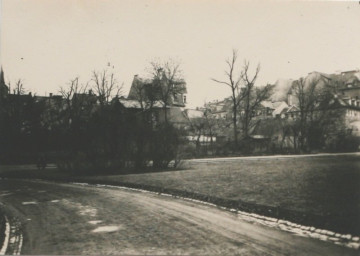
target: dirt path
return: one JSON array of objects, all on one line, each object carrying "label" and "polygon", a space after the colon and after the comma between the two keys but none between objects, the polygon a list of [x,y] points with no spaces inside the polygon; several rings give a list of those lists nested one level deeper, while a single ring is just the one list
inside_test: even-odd
[{"label": "dirt path", "polygon": [[359,255],[357,251],[318,240],[301,237],[260,225],[251,223],[241,220],[234,214],[226,212],[211,206],[201,205],[186,201],[163,196],[120,189],[102,188],[44,182],[5,180],[0,180],[0,200],[6,207],[9,213],[21,219],[24,238],[22,254],[172,254],[229,254],[252,255]]}]

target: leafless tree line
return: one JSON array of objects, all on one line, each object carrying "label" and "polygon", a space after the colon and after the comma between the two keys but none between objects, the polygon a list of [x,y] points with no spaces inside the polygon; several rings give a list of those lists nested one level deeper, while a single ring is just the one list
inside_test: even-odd
[{"label": "leafless tree line", "polygon": [[226,61],[225,80],[220,80],[212,78],[213,81],[226,86],[231,89],[232,113],[233,133],[235,146],[238,146],[239,136],[239,119],[241,124],[242,137],[245,138],[249,135],[249,132],[253,125],[251,122],[254,116],[253,113],[255,109],[259,106],[261,102],[267,99],[271,95],[272,86],[268,85],[261,87],[255,86],[255,84],[260,72],[260,64],[258,64],[254,73],[255,74],[250,74],[250,62],[245,60],[243,66],[239,68],[237,63],[238,61],[238,54],[236,50],[233,50],[231,58]]}]

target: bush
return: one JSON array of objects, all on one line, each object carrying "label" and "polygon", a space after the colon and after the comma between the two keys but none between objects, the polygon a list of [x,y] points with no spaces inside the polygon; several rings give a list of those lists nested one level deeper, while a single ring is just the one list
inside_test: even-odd
[{"label": "bush", "polygon": [[153,168],[167,168],[172,160],[176,160],[176,166],[181,158],[180,145],[182,144],[182,140],[181,136],[180,131],[170,124],[163,123],[165,124],[159,124],[153,133],[151,145],[151,158],[153,162]]},{"label": "bush", "polygon": [[342,134],[338,134],[335,136],[329,137],[326,142],[325,147],[326,150],[332,152],[354,152],[359,150],[360,142],[360,138],[352,135],[350,134],[340,133]]}]

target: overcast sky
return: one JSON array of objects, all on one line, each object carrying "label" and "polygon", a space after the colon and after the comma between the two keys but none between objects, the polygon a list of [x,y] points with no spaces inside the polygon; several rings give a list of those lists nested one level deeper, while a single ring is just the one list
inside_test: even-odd
[{"label": "overcast sky", "polygon": [[124,84],[125,94],[129,91],[134,74],[146,75],[146,68],[153,59],[166,59],[171,58],[180,61],[184,76],[187,83],[189,107],[201,106],[205,101],[224,98],[230,94],[228,88],[210,81],[212,77],[220,80],[224,78],[225,61],[231,54],[233,48],[238,49],[240,68],[244,59],[248,59],[254,66],[261,62],[261,70],[258,84],[274,83],[279,78],[297,78],[313,71],[331,72],[350,70],[360,68],[360,5],[358,1],[348,2],[290,2],[268,1],[249,2],[245,1],[155,0],[97,0],[33,0],[29,1],[1,0],[1,64],[5,72],[5,79],[13,83],[20,78],[24,81],[25,88],[40,95],[51,92],[55,93],[71,79],[80,75],[80,81],[86,83],[90,78],[92,70],[104,70],[109,62],[119,81]]}]

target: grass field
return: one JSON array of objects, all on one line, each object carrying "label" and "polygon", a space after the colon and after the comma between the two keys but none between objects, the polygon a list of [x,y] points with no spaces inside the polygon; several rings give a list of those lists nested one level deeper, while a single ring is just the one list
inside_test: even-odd
[{"label": "grass field", "polygon": [[[324,220],[323,226],[339,232],[349,232],[360,236],[360,155],[349,155],[333,156],[322,156],[297,158],[241,159],[203,163],[191,161],[184,166],[185,170],[122,175],[92,176],[86,177],[86,181],[91,181],[96,183],[123,184],[136,184],[188,192],[220,198],[234,202],[238,200],[247,203],[279,208],[314,215],[319,219]],[[45,178],[62,178],[66,175],[55,170],[46,170],[42,172]],[[41,178],[43,175],[37,175],[35,170],[28,170],[28,174],[33,173],[29,177]],[[310,221],[311,225],[316,225],[319,221]],[[82,178],[76,177],[79,182]]]}]

